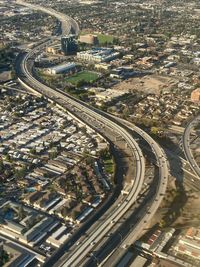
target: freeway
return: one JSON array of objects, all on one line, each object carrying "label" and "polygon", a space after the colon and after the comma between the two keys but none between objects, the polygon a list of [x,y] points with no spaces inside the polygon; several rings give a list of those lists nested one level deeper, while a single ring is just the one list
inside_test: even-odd
[{"label": "freeway", "polygon": [[[21,84],[29,90],[45,96],[51,100],[67,109],[77,116],[80,119],[90,126],[93,127],[94,118],[101,126],[101,130],[105,136],[106,128],[119,134],[126,143],[132,154],[132,156],[136,162],[136,175],[132,180],[130,190],[128,194],[119,205],[113,206],[109,216],[106,220],[100,221],[92,232],[84,238],[84,242],[82,243],[63,257],[58,266],[78,266],[81,261],[88,255],[88,253],[94,249],[94,245],[101,241],[120,221],[120,220],[134,204],[143,187],[145,172],[145,163],[143,155],[137,143],[130,132],[117,120],[108,114],[96,109],[77,99],[57,89],[53,89],[43,84],[32,76],[32,68],[33,64],[30,62],[35,56],[51,39],[49,39],[35,48],[30,52],[21,57],[20,71],[18,73],[18,78]],[[159,196],[155,198],[155,201],[152,206],[150,212],[144,213],[142,220],[133,230],[134,238],[138,236],[151,216],[155,213],[162,198],[165,193],[168,173],[166,169],[167,163],[163,155],[163,152],[159,150],[158,146],[149,137],[145,132],[141,132],[140,128],[135,128],[136,133],[138,131],[143,138],[145,137],[155,153],[157,158],[160,172],[159,191]],[[66,23],[71,25],[71,20]],[[133,236],[130,241],[133,242]]]},{"label": "freeway", "polygon": [[[141,211],[140,217],[139,221],[135,224],[134,231],[128,234],[126,238],[124,238],[120,245],[121,249],[125,249],[123,250],[121,255],[117,249],[113,250],[112,255],[104,262],[102,266],[108,267],[117,263],[121,257],[122,259],[126,253],[126,249],[128,249],[136,240],[140,234],[145,228],[151,219],[155,214],[162,201],[166,191],[168,180],[168,163],[164,152],[158,144],[145,132],[139,128],[132,124],[122,119],[114,117],[117,120],[135,132],[143,138],[149,145],[153,151],[156,157],[157,164],[159,167],[159,179],[156,188],[156,192],[150,201],[148,201],[148,208]],[[94,256],[97,258],[98,253]],[[88,266],[90,265],[85,265]]]},{"label": "freeway", "polygon": [[200,168],[194,158],[192,154],[192,152],[190,148],[190,135],[192,130],[195,126],[196,125],[200,122],[200,115],[198,115],[198,116],[192,119],[187,125],[183,134],[183,148],[186,158],[188,161],[192,170],[196,173],[196,174],[200,179]]},{"label": "freeway", "polygon": [[25,6],[31,9],[40,11],[55,17],[60,21],[61,25],[62,35],[68,35],[71,33],[78,35],[80,30],[79,27],[78,23],[72,18],[66,15],[56,11],[54,9],[40,6],[41,5],[36,5],[24,2],[25,1],[17,0],[16,3],[17,4]]},{"label": "freeway", "polygon": [[[68,109],[73,107],[73,111],[76,109],[79,113],[79,115],[84,113],[88,117],[94,118],[120,135],[126,140],[127,145],[131,150],[134,157],[136,161],[136,177],[132,180],[132,184],[131,189],[129,193],[120,206],[113,210],[109,218],[101,223],[94,232],[85,239],[83,244],[77,247],[77,249],[70,254],[64,261],[60,266],[76,266],[79,262],[92,248],[91,243],[96,242],[104,237],[128,210],[133,204],[136,200],[141,190],[143,185],[145,169],[145,165],[143,155],[138,145],[130,133],[116,123],[106,117],[102,116],[98,111],[94,111],[92,108],[68,95],[59,90],[55,90],[41,83],[33,77],[28,68],[28,60],[33,57],[35,51],[33,51],[23,57],[21,65],[21,71],[23,74],[19,80],[27,89],[35,90],[39,93],[44,95],[61,105],[66,104]],[[39,48],[37,46],[36,50]]]}]

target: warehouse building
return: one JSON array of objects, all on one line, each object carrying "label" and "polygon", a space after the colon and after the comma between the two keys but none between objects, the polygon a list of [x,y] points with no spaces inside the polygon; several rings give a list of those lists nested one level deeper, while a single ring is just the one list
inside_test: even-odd
[{"label": "warehouse building", "polygon": [[73,63],[67,63],[52,67],[47,69],[47,72],[52,75],[60,74],[65,73],[67,73],[71,71],[75,71],[76,69],[76,64],[72,62]]},{"label": "warehouse building", "polygon": [[97,35],[89,34],[85,34],[87,35],[81,35],[79,39],[79,42],[92,45],[97,45],[98,43],[98,39]]}]

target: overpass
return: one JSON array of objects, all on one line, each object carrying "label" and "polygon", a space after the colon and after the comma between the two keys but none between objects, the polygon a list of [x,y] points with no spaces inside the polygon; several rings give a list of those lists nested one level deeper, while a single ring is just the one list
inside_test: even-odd
[{"label": "overpass", "polygon": [[198,115],[189,122],[186,127],[183,134],[183,148],[186,158],[188,161],[192,170],[194,171],[199,178],[200,180],[200,168],[195,160],[190,147],[190,137],[192,129],[198,124],[200,123],[200,115]]},{"label": "overpass", "polygon": [[[19,82],[29,90],[34,91],[47,97],[57,103],[76,113],[79,118],[83,113],[89,118],[95,119],[121,136],[126,141],[127,145],[130,149],[132,154],[135,159],[136,163],[136,177],[133,177],[131,185],[131,189],[129,193],[123,201],[121,205],[115,209],[112,210],[109,217],[106,221],[100,223],[95,231],[85,239],[84,243],[77,248],[65,261],[61,266],[76,266],[78,261],[88,253],[92,249],[91,243],[96,242],[108,233],[112,228],[120,219],[133,204],[136,200],[141,190],[143,185],[145,169],[145,165],[143,155],[138,145],[130,133],[113,121],[113,120],[106,117],[102,116],[100,111],[96,110],[66,94],[65,94],[60,90],[51,88],[41,83],[33,77],[28,68],[28,60],[34,56],[34,50],[24,56],[21,63],[21,73],[23,73],[19,78]],[[36,47],[35,49],[36,51],[40,48]],[[90,125],[88,118],[87,120],[88,124]],[[44,43],[40,46],[44,47]],[[103,132],[105,129],[102,128]]]},{"label": "overpass", "polygon": [[[159,176],[158,183],[156,187],[156,193],[148,203],[148,207],[140,212],[140,217],[139,221],[135,224],[134,231],[131,231],[122,241],[119,245],[120,251],[117,247],[101,265],[101,266],[107,267],[112,266],[116,266],[120,259],[121,259],[126,255],[127,251],[132,244],[136,241],[140,234],[147,226],[159,207],[164,197],[167,188],[168,178],[168,166],[165,154],[159,145],[144,131],[133,124],[125,120],[112,116],[114,118],[130,129],[135,132],[145,140],[151,147],[155,155],[159,169]],[[90,265],[90,261],[89,264],[83,265],[89,267]],[[98,255],[96,253],[96,259],[98,259]]]},{"label": "overpass", "polygon": [[[108,129],[118,134],[126,143],[131,152],[132,156],[135,160],[136,168],[136,173],[132,180],[130,190],[120,203],[121,204],[112,206],[108,217],[103,221],[99,221],[96,226],[90,234],[84,238],[84,242],[64,256],[57,266],[78,266],[84,257],[93,250],[93,246],[102,240],[102,238],[110,232],[112,228],[116,226],[127,212],[134,204],[143,187],[145,172],[145,164],[143,155],[137,143],[130,132],[118,121],[112,116],[88,105],[82,101],[78,100],[58,89],[53,89],[43,84],[35,78],[33,76],[30,62],[38,52],[45,47],[45,45],[51,40],[46,40],[45,42],[36,47],[30,52],[21,56],[19,76],[18,80],[24,87],[31,91],[44,96],[67,109],[91,127],[94,127],[94,121],[100,123],[101,127],[98,129],[105,135]],[[147,134],[136,127],[134,131],[138,132],[151,146],[155,154],[158,161],[160,173],[159,176],[160,178],[158,186],[158,194],[155,198],[151,208],[150,212],[145,212],[139,224],[133,228],[133,235],[131,239],[127,241],[128,246],[131,243],[137,238],[141,231],[147,223],[148,219],[154,214],[165,193],[168,175],[167,170],[167,162],[163,153],[155,142],[153,142]]]}]

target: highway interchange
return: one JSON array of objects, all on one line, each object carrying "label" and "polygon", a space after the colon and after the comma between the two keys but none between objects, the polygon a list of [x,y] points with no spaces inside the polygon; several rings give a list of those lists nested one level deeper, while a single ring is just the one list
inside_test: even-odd
[{"label": "highway interchange", "polygon": [[[88,265],[93,255],[94,248],[101,244],[106,236],[110,234],[113,229],[117,229],[122,225],[121,221],[127,213],[131,213],[133,206],[137,208],[141,206],[136,202],[139,196],[144,189],[145,177],[145,161],[143,153],[133,136],[133,132],[137,133],[150,147],[155,156],[155,165],[158,170],[158,182],[155,187],[155,192],[148,204],[148,208],[142,209],[139,220],[135,224],[132,229],[131,234],[128,234],[119,245],[125,249],[135,242],[157,210],[165,194],[168,180],[168,163],[164,152],[156,142],[145,132],[131,123],[115,117],[89,106],[85,103],[76,99],[60,90],[51,88],[43,84],[34,77],[32,68],[33,64],[33,59],[53,40],[50,38],[41,43],[28,53],[20,55],[19,62],[18,80],[25,88],[37,94],[43,95],[70,112],[89,126],[96,130],[101,134],[109,139],[112,132],[115,137],[110,141],[116,140],[116,136],[120,137],[126,144],[126,148],[130,151],[132,160],[135,167],[135,174],[130,183],[130,189],[127,195],[118,199],[109,209],[102,220],[98,220],[93,226],[84,238],[84,242],[81,242],[76,246],[69,250],[60,258],[59,254],[51,260],[51,265],[68,267]],[[39,10],[55,16],[61,21],[62,31],[63,35],[71,33],[78,34],[79,28],[76,22],[69,17],[53,10],[27,4],[21,1],[17,1],[18,4],[29,6],[31,8]],[[188,140],[188,135],[190,131],[186,128],[184,140]],[[114,246],[112,253],[117,250]],[[88,255],[92,256],[88,261]]]}]

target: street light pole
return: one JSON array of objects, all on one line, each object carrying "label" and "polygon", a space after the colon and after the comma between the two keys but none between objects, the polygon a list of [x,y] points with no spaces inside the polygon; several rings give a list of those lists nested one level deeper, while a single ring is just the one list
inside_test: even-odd
[{"label": "street light pole", "polygon": [[95,260],[97,264],[97,266],[99,266],[99,262],[98,258],[93,254],[95,253],[91,253],[91,255]]}]

